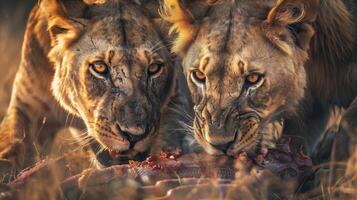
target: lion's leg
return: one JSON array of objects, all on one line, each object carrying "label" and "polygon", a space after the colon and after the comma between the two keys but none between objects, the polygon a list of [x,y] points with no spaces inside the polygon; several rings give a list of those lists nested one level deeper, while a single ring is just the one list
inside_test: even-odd
[{"label": "lion's leg", "polygon": [[298,108],[297,112],[292,114],[292,116],[286,118],[285,120],[283,136],[286,138],[292,138],[292,145],[297,148],[303,147],[304,153],[311,155],[315,150],[318,142],[324,132],[330,116],[331,107],[321,104],[318,100],[314,100],[314,98],[309,97],[305,97],[305,100],[301,102],[300,106]]},{"label": "lion's leg", "polygon": [[338,130],[340,125],[341,119],[343,114],[343,110],[338,108],[335,108],[331,114],[325,131],[322,135],[313,151],[311,155],[312,156],[315,163],[322,163],[330,160],[333,152],[334,157],[333,159],[337,158],[341,159],[341,155],[344,155],[340,153],[343,152],[347,153],[346,149],[346,145],[340,145],[348,143],[347,137],[343,134],[339,134]]},{"label": "lion's leg", "polygon": [[339,131],[345,132],[347,134],[351,137],[356,138],[357,138],[357,96],[352,103],[343,115],[341,121]]},{"label": "lion's leg", "polygon": [[338,117],[331,117],[335,122],[334,126],[329,126],[329,127],[324,134],[316,149],[313,156],[317,162],[322,162],[333,159],[334,160],[347,160],[351,152],[353,152],[356,144],[357,134],[357,97],[350,106],[343,112],[339,110],[335,111]]},{"label": "lion's leg", "polygon": [[342,137],[343,138],[342,142],[338,143],[338,140],[335,145],[336,147],[336,155],[335,157],[340,160],[344,160],[348,159],[351,153],[355,150],[357,142],[357,96],[352,103],[343,114],[341,120],[337,133],[338,137]]},{"label": "lion's leg", "polygon": [[44,123],[54,121],[52,116],[49,114],[54,107],[52,98],[50,94],[49,84],[44,84],[50,80],[44,81],[44,79],[50,79],[51,76],[38,77],[32,73],[28,72],[34,70],[34,68],[20,66],[20,68],[15,79],[11,101],[7,112],[0,126],[0,158],[9,160],[17,168],[21,168],[30,164],[35,161],[38,152],[36,149],[35,140]]}]

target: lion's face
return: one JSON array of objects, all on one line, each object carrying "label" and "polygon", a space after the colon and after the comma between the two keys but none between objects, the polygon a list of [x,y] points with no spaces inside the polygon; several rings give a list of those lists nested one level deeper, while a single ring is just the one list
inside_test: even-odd
[{"label": "lion's face", "polygon": [[[265,39],[259,28],[252,26],[237,27],[236,32],[229,36],[231,39],[227,40],[219,30],[227,29],[221,22],[211,23],[207,21],[202,27],[197,39],[189,50],[183,61],[187,80],[195,105],[195,112],[194,129],[197,140],[205,147],[208,152],[215,154],[227,153],[233,155],[241,151],[253,151],[260,143],[264,143],[263,136],[259,130],[274,117],[278,117],[278,113],[292,107],[302,97],[305,84],[305,75],[303,67],[298,65],[294,57],[288,56],[276,48]],[[216,36],[214,32],[208,30],[217,30]],[[210,37],[206,37],[207,32]]]},{"label": "lion's face", "polygon": [[[52,85],[54,95],[67,110],[81,117],[87,126],[89,134],[95,138],[101,145],[111,153],[135,155],[135,152],[146,152],[158,128],[160,117],[160,113],[170,97],[175,86],[175,78],[176,70],[171,61],[169,52],[163,45],[159,35],[155,29],[155,26],[139,7],[128,3],[125,4],[114,4],[112,9],[101,14],[95,13],[91,19],[81,22],[84,31],[65,49],[61,44],[61,38],[66,34],[58,35],[58,45],[51,51],[50,56],[55,64],[55,75]],[[96,12],[102,12],[100,7],[95,7],[89,14]]]},{"label": "lion's face", "polygon": [[[191,36],[181,35],[180,42],[192,41],[186,44],[176,44],[176,48],[181,45],[181,51],[177,52],[182,56],[185,73],[195,106],[194,132],[197,140],[205,148],[208,153],[235,155],[242,151],[254,153],[258,148],[268,143],[261,130],[269,123],[282,117],[283,112],[292,111],[294,107],[303,96],[306,83],[305,78],[304,63],[307,58],[307,48],[303,47],[309,42],[313,34],[310,26],[292,27],[281,22],[267,19],[268,14],[272,15],[271,5],[263,1],[256,2],[252,1],[219,1],[214,5],[208,8],[207,15],[198,22],[189,22],[182,28],[183,22],[173,22],[180,35],[180,30],[189,28],[193,34]],[[166,14],[165,18],[170,20],[170,16],[174,16],[175,9],[181,9],[181,13],[187,13],[185,17],[189,16],[188,11],[184,7],[170,6],[170,1],[166,1]],[[300,15],[302,11],[297,6],[295,15]],[[181,38],[186,36],[191,37],[186,40]]]}]

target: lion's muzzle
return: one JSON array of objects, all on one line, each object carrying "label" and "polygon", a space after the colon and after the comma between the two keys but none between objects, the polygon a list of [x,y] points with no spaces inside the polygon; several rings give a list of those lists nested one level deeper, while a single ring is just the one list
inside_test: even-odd
[{"label": "lion's muzzle", "polygon": [[228,111],[211,110],[204,107],[202,111],[196,110],[195,130],[199,132],[207,143],[218,149],[223,151],[228,148],[229,145],[235,140],[236,134],[236,129],[239,128],[235,125],[235,121],[230,112]]},{"label": "lion's muzzle", "polygon": [[[208,115],[206,114],[200,115],[196,113],[196,119],[194,124],[195,128],[196,134],[201,134],[203,140],[205,140],[200,142],[207,143],[210,147],[220,151],[226,154],[230,151],[240,149],[244,149],[243,147],[256,140],[254,135],[256,134],[256,126],[260,120],[259,116],[253,112],[245,113],[231,112],[225,111],[227,112],[219,112],[222,113],[226,113],[228,114],[223,114],[218,117],[217,114],[213,119],[212,115]],[[207,113],[205,110],[203,113]]]}]

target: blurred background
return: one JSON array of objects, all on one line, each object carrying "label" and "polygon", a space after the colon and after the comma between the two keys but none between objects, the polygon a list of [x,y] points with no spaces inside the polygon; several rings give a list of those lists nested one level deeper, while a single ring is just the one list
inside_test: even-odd
[{"label": "blurred background", "polygon": [[12,82],[20,61],[21,57],[21,47],[25,28],[27,19],[32,7],[36,4],[37,0],[1,0],[0,3],[0,122],[5,112],[10,99]]}]

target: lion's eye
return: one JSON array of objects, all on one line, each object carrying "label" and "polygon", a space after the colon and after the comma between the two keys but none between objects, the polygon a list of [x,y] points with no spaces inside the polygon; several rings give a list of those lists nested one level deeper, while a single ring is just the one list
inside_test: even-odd
[{"label": "lion's eye", "polygon": [[162,68],[163,68],[163,65],[165,64],[161,63],[154,63],[150,65],[149,65],[148,69],[148,73],[150,76],[154,76],[160,73]]},{"label": "lion's eye", "polygon": [[105,75],[109,72],[109,68],[108,67],[105,63],[101,61],[96,61],[98,62],[95,62],[90,65],[90,69],[94,71],[96,73],[100,75]]},{"label": "lion's eye", "polygon": [[255,74],[257,73],[249,75],[246,77],[246,83],[250,85],[254,85],[260,82],[263,77],[263,75],[259,74]]},{"label": "lion's eye", "polygon": [[191,77],[192,78],[194,82],[202,84],[204,84],[206,80],[206,76],[202,71],[198,70],[194,70],[193,72],[192,70]]}]

